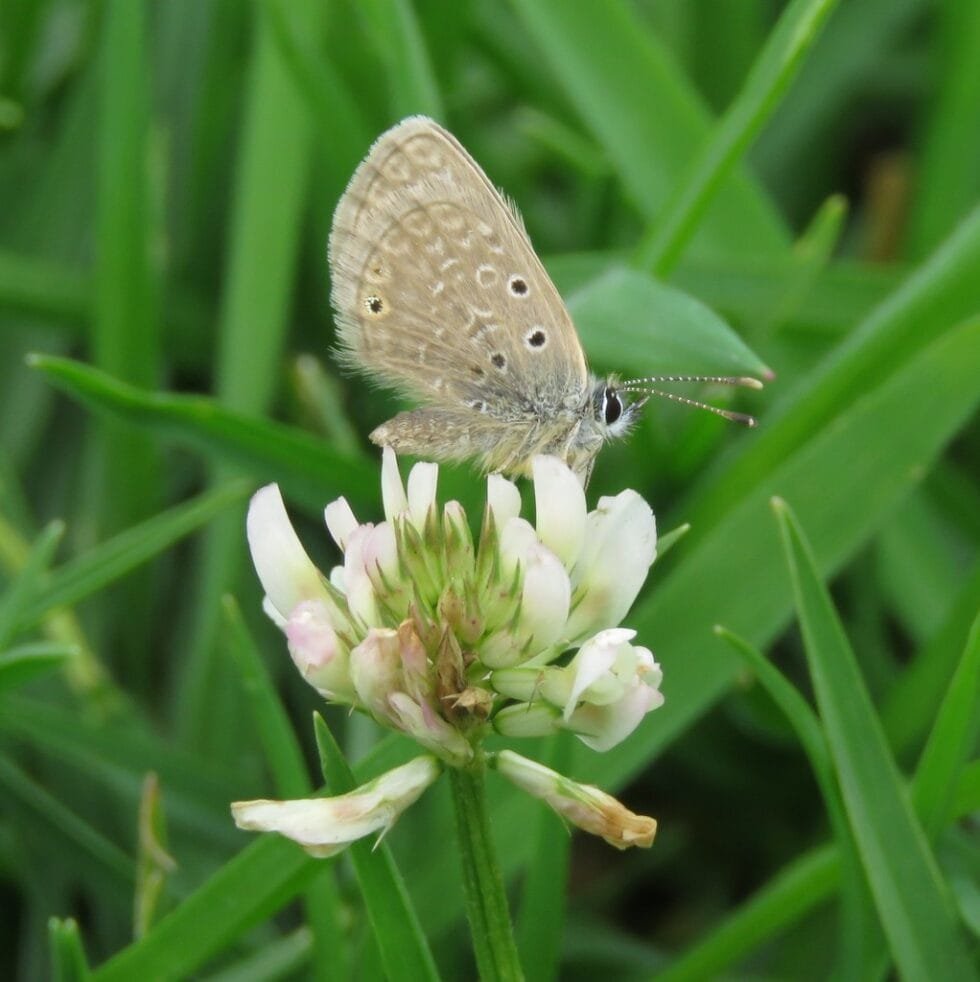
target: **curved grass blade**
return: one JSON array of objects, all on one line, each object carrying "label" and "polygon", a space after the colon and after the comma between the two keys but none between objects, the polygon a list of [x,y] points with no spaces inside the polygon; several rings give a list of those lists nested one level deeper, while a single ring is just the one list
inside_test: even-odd
[{"label": "curved grass blade", "polygon": [[78,654],[77,647],[57,642],[32,642],[17,646],[0,653],[0,692],[7,688],[16,687],[56,669]]},{"label": "curved grass blade", "polygon": [[22,624],[21,610],[43,589],[44,575],[65,530],[64,522],[56,520],[48,525],[37,538],[20,569],[0,598],[0,648],[4,648],[15,635]]},{"label": "curved grass blade", "polygon": [[42,588],[18,610],[17,628],[21,629],[36,623],[50,611],[59,607],[72,605],[93,594],[160,553],[244,497],[250,488],[249,482],[233,481],[152,517],[122,532],[57,568],[46,579]]},{"label": "curved grass blade", "polygon": [[773,501],[791,578],[813,684],[848,815],[891,951],[903,978],[932,980],[939,965],[951,977],[965,980],[978,978],[951,909],[948,892],[920,825],[912,811],[854,657],[815,566],[810,547],[789,507],[780,498]]},{"label": "curved grass blade", "polygon": [[665,277],[673,270],[683,250],[693,235],[699,221],[724,180],[777,106],[838,0],[793,0],[784,11],[755,62],[739,95],[713,129],[710,140],[667,199],[666,206],[638,247],[633,261],[638,268],[650,270],[660,277]]},{"label": "curved grass blade", "polygon": [[244,465],[260,480],[278,480],[290,495],[319,513],[327,497],[342,492],[352,500],[376,503],[378,482],[371,466],[361,459],[339,454],[324,442],[300,430],[230,410],[205,397],[152,393],[129,385],[72,359],[33,355],[28,363],[44,373],[54,385],[95,409],[116,414],[133,423],[147,427],[181,443],[205,452],[209,456]]},{"label": "curved grass blade", "polygon": [[[401,874],[387,845],[383,842],[377,845],[361,840],[350,847],[351,858],[386,974],[392,982],[439,979],[437,968]],[[344,794],[354,789],[357,782],[332,734],[320,715],[314,714],[314,724],[324,777],[332,794]]]}]

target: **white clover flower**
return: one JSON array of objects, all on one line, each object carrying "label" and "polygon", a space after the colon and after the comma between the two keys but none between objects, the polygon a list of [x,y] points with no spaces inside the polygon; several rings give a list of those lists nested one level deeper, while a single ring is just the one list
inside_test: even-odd
[{"label": "white clover flower", "polygon": [[[568,729],[594,749],[607,750],[633,731],[646,713],[662,704],[660,669],[648,649],[631,645],[636,632],[616,627],[637,596],[656,554],[656,524],[650,507],[632,490],[602,500],[590,514],[581,483],[562,461],[547,456],[534,459],[535,525],[520,516],[521,498],[515,485],[497,474],[488,477],[486,510],[475,541],[460,503],[436,504],[437,465],[417,463],[403,485],[393,451],[385,449],[382,468],[383,523],[361,525],[343,497],[325,508],[326,525],[344,560],[325,577],[317,570],[296,537],[276,486],[263,487],[252,499],[246,528],[253,561],[265,591],[265,609],[285,633],[291,655],[304,678],[325,697],[371,715],[378,723],[409,735],[448,766],[467,767],[488,732],[533,736]],[[283,831],[284,816],[300,824],[315,812],[302,808],[241,811],[236,805],[236,820],[246,813],[252,827]]]}]

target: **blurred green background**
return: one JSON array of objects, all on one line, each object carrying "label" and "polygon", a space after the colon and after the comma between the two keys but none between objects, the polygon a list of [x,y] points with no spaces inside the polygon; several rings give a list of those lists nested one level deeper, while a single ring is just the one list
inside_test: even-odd
[{"label": "blurred green background", "polygon": [[[284,793],[265,729],[271,672],[318,786],[310,715],[320,701],[295,675],[279,634],[262,616],[241,524],[249,490],[279,480],[309,549],[325,567],[335,562],[317,517],[324,502],[344,493],[364,521],[379,517],[378,456],[365,435],[396,408],[393,399],[336,370],[324,247],[335,202],[375,136],[407,113],[426,112],[446,124],[522,210],[531,236],[574,312],[611,266],[624,262],[691,295],[733,327],[777,376],[734,404],[763,420],[755,432],[664,403],[650,405],[634,435],[601,455],[588,497],[634,486],[652,502],[662,532],[689,521],[693,528],[656,567],[627,622],[664,665],[667,706],[606,756],[564,743],[534,749],[661,821],[653,850],[625,856],[573,835],[563,924],[565,832],[535,804],[493,783],[494,820],[530,977],[827,978],[864,926],[866,977],[950,945],[975,954],[980,927],[980,776],[967,635],[980,603],[977,399],[980,391],[980,8],[974,0],[730,0],[439,2],[435,0],[6,0],[0,7],[0,585],[0,976],[83,978],[81,949],[103,978],[374,978],[382,969],[347,862],[314,863],[288,844],[254,840],[232,828],[228,801]],[[812,698],[790,577],[768,499],[778,493],[795,509],[852,645],[875,711],[835,717],[816,694],[834,764],[829,796],[785,711],[712,626],[720,622],[759,647]],[[904,848],[886,813],[861,813],[861,783],[848,784],[847,748],[883,733],[903,776],[912,775],[945,698],[959,699],[963,721],[943,793],[920,793],[906,817],[946,912],[905,951],[879,875]],[[435,787],[387,837],[445,978],[472,977],[446,789]],[[636,321],[630,299],[607,289],[579,326],[595,367],[631,374],[711,366],[662,363],[663,320]],[[343,713],[323,710],[361,777],[408,757],[412,748]],[[479,514],[481,484],[467,467],[442,470],[442,488]],[[835,786],[843,787],[847,821],[834,822]],[[868,837],[885,836],[876,867]],[[887,770],[898,801],[904,778]]]}]

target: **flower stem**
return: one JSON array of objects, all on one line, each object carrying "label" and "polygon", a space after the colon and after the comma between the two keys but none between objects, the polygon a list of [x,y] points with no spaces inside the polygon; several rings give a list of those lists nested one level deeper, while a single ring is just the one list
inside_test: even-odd
[{"label": "flower stem", "polygon": [[496,858],[491,832],[485,794],[485,763],[481,754],[467,769],[449,768],[451,782],[457,833],[462,861],[466,908],[473,941],[478,971],[482,982],[516,982],[524,978],[514,940],[504,885]]}]

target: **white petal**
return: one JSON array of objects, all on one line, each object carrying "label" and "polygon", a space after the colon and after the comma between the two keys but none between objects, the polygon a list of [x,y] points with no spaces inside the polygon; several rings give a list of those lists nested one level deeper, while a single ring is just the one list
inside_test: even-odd
[{"label": "white petal", "polygon": [[273,484],[260,488],[251,499],[246,522],[248,540],[254,566],[268,599],[284,619],[300,601],[322,596],[324,591],[320,574],[303,548],[289,520],[278,486]]},{"label": "white petal", "polygon": [[275,831],[297,842],[313,855],[322,857],[336,854],[352,842],[378,831],[385,831],[392,826],[402,811],[415,801],[440,773],[439,765],[432,757],[423,756],[388,772],[347,794],[332,798],[320,798],[285,801],[259,800],[233,803],[231,807],[236,824],[241,828],[256,831]]},{"label": "white petal", "polygon": [[611,749],[632,733],[646,714],[664,704],[664,697],[658,690],[641,682],[630,687],[622,699],[614,704],[599,706],[585,704],[576,709],[568,721],[568,728],[577,734],[582,741],[592,749],[601,752]]},{"label": "white petal", "polygon": [[552,456],[536,456],[532,462],[536,507],[536,527],[539,538],[560,558],[567,568],[571,569],[580,553],[585,537],[587,510],[585,494],[579,479],[565,463]]},{"label": "white petal", "polygon": [[636,632],[628,629],[613,628],[601,632],[584,644],[571,663],[575,678],[563,715],[567,721],[583,692],[614,666],[620,647],[626,644],[634,637]]},{"label": "white petal", "polygon": [[383,507],[386,519],[390,521],[395,517],[401,515],[408,508],[408,503],[398,468],[397,458],[393,449],[386,446],[383,450],[382,467],[382,491]]},{"label": "white petal", "polygon": [[345,498],[341,497],[326,506],[324,515],[327,528],[335,542],[342,551],[346,549],[346,545],[349,538],[358,525],[357,519]]},{"label": "white petal", "polygon": [[410,471],[407,486],[407,496],[409,513],[413,523],[419,530],[423,528],[429,509],[435,506],[438,475],[438,467],[435,463],[421,462],[415,464]]},{"label": "white petal", "polygon": [[513,575],[513,571],[519,563],[523,568],[529,551],[538,545],[538,539],[533,526],[523,518],[515,517],[508,520],[500,531],[499,544],[502,577],[505,582]]},{"label": "white petal", "polygon": [[568,575],[560,560],[551,550],[536,542],[525,554],[523,589],[518,631],[531,639],[531,653],[535,654],[551,646],[563,636],[568,615],[571,596],[571,587]]},{"label": "white petal", "polygon": [[496,527],[500,529],[511,519],[519,516],[521,508],[521,495],[515,484],[499,474],[490,474],[487,479],[487,502],[493,514]]},{"label": "white petal", "polygon": [[656,526],[654,516],[648,504],[634,491],[628,489],[613,498],[605,497],[600,500],[598,508],[588,516],[586,540],[572,577],[574,587],[585,593],[570,617],[568,631],[569,639],[581,638],[599,629],[619,623],[632,605],[656,556]]}]

